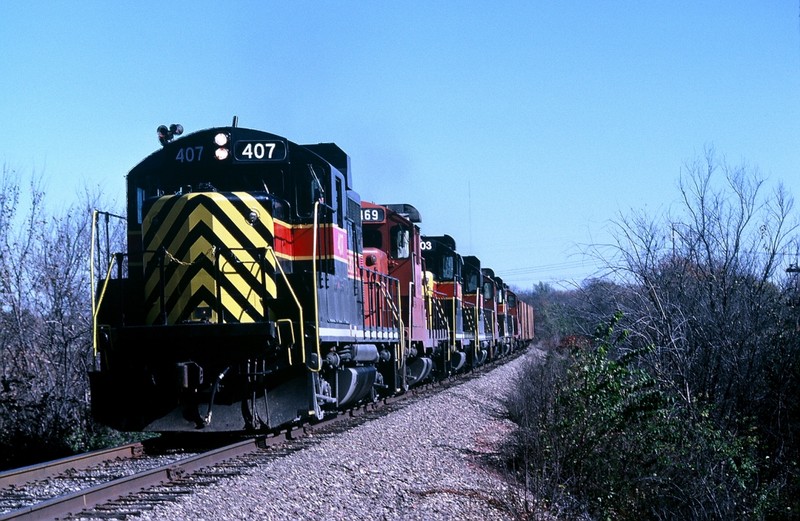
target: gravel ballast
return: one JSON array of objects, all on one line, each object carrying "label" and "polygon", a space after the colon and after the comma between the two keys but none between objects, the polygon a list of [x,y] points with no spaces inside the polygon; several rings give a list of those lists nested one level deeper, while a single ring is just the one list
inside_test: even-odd
[{"label": "gravel ballast", "polygon": [[379,520],[514,520],[524,493],[487,462],[499,451],[500,443],[514,428],[513,422],[503,419],[501,400],[528,353],[481,376],[410,404],[401,409],[279,459],[260,465],[244,474],[204,487],[175,503],[166,503],[138,518],[158,520],[228,520],[251,519],[280,520],[327,520],[350,519]]}]

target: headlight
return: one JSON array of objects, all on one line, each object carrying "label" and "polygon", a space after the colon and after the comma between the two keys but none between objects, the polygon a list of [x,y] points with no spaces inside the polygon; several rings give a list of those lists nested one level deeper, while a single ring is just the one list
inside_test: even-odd
[{"label": "headlight", "polygon": [[215,135],[214,140],[215,143],[218,147],[215,152],[215,156],[217,160],[224,160],[228,158],[230,154],[227,146],[230,142],[230,138],[229,134],[223,133],[219,133]]}]

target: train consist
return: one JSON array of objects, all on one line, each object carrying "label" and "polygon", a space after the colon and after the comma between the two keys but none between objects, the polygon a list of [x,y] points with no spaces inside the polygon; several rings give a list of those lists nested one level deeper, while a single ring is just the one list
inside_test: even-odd
[{"label": "train consist", "polygon": [[119,430],[240,432],[266,430],[407,390],[411,386],[467,370],[508,353],[533,338],[533,311],[474,256],[460,256],[452,236],[422,236],[420,213],[410,204],[376,204],[362,201],[354,188],[349,156],[333,143],[300,145],[271,133],[238,127],[235,120],[232,126],[203,130],[175,140],[181,126],[158,127],[162,148],[139,163],[127,176],[127,252],[109,255],[108,275],[98,281],[94,311],[97,367],[90,375],[93,414],[100,421]]}]

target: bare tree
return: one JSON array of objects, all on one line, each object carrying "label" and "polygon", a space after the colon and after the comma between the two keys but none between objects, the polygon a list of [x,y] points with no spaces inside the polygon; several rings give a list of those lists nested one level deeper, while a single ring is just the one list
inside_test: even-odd
[{"label": "bare tree", "polygon": [[[799,424],[786,397],[798,391],[797,380],[790,373],[800,360],[800,345],[789,315],[787,292],[791,290],[785,271],[789,259],[797,259],[797,222],[793,218],[793,200],[780,185],[771,192],[757,170],[747,165],[730,166],[708,150],[703,158],[685,165],[679,184],[681,205],[667,216],[649,216],[639,212],[619,220],[615,228],[615,257],[608,262],[629,290],[616,294],[616,307],[623,310],[634,348],[652,346],[639,360],[691,422],[693,416],[700,422],[709,417],[716,431],[744,452],[746,436],[755,434],[773,462],[760,469],[762,484],[770,479],[782,480],[780,466],[798,455],[796,450],[791,456],[777,447],[785,448],[787,436],[793,440]],[[704,505],[729,506],[736,502],[734,491],[719,483],[727,483],[726,464],[713,464],[714,451],[697,450],[705,459],[693,466],[719,469],[718,487],[710,487]]]},{"label": "bare tree", "polygon": [[0,293],[2,297],[0,312],[0,362],[2,369],[0,392],[0,445],[14,446],[13,454],[24,459],[28,452],[44,455],[59,453],[86,447],[92,429],[88,412],[88,368],[92,360],[89,267],[89,250],[91,230],[91,209],[100,196],[87,191],[83,200],[60,211],[46,209],[41,177],[32,176],[28,197],[20,197],[20,177],[5,167],[0,182]]},{"label": "bare tree", "polygon": [[616,229],[617,261],[612,264],[618,273],[624,273],[633,291],[626,293],[629,299],[618,304],[628,315],[632,329],[645,343],[658,346],[648,363],[688,404],[698,397],[714,402],[721,417],[728,418],[743,405],[742,399],[753,391],[753,378],[758,370],[759,354],[780,331],[779,316],[785,311],[781,297],[781,263],[785,258],[798,225],[790,221],[793,201],[780,186],[771,193],[764,194],[764,182],[757,170],[745,166],[733,167],[717,161],[712,151],[708,151],[704,159],[686,165],[679,187],[682,198],[681,210],[663,221],[640,214],[619,220]]},{"label": "bare tree", "polygon": [[543,309],[550,333],[587,333],[589,324],[603,324],[592,334],[574,337],[550,352],[546,363],[525,367],[507,404],[510,417],[520,425],[510,449],[517,474],[540,503],[571,518],[626,519],[793,519],[800,508],[800,360],[800,271],[797,267],[798,231],[791,198],[780,185],[771,192],[757,170],[746,165],[731,167],[708,151],[702,159],[686,164],[679,182],[680,204],[664,216],[635,212],[615,222],[613,245],[598,245],[594,250],[615,278],[588,281],[570,292],[555,293],[543,286],[530,297]]}]

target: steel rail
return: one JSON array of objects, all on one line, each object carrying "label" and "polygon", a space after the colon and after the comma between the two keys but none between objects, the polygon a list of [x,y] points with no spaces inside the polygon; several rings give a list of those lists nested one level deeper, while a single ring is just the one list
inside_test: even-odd
[{"label": "steel rail", "polygon": [[0,521],[12,520],[31,520],[54,519],[77,513],[81,511],[143,489],[178,479],[195,471],[255,450],[268,444],[263,436],[243,441],[153,469],[102,484],[0,515]]},{"label": "steel rail", "polygon": [[10,470],[0,473],[0,489],[13,485],[17,485],[51,477],[68,469],[83,469],[107,461],[117,459],[124,459],[139,456],[144,452],[142,443],[132,443],[109,449],[103,449],[95,451]]},{"label": "steel rail", "polygon": [[[357,417],[390,404],[404,401],[410,397],[424,396],[425,392],[438,387],[448,387],[459,384],[462,379],[458,375],[410,389],[407,393],[386,397],[373,403],[368,403],[349,409],[318,423],[294,426],[271,435],[254,437],[153,469],[125,477],[0,515],[0,521],[55,519],[74,514],[166,482],[175,481],[196,471],[269,446],[274,446],[318,432],[323,428],[352,417]],[[468,373],[475,377],[516,357],[513,355],[484,364]],[[101,461],[110,459],[107,454],[126,448],[132,451],[137,444],[82,455],[87,462],[89,457],[98,454]],[[74,461],[80,458],[73,458],[73,464],[65,462],[66,468],[75,468]],[[45,467],[51,464],[44,464],[33,467]],[[16,472],[12,471],[0,476]]]}]

